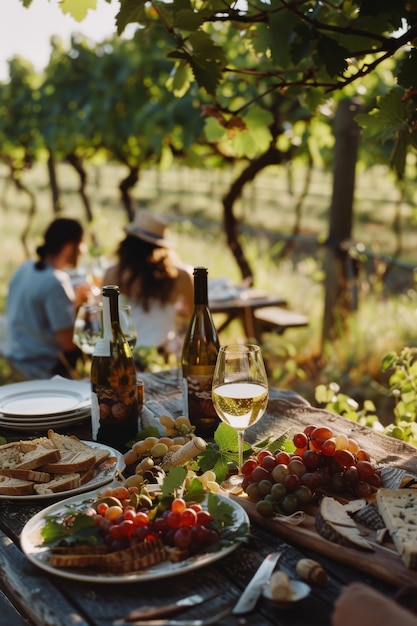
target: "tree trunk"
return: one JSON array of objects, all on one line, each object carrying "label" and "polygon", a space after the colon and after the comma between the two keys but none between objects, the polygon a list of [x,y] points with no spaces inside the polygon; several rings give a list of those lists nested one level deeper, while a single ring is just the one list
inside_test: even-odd
[{"label": "tree trunk", "polygon": [[80,195],[86,212],[87,221],[90,225],[93,220],[93,213],[91,207],[90,201],[87,194],[86,190],[87,180],[87,174],[85,169],[83,163],[82,159],[73,153],[66,155],[67,162],[73,166],[79,177],[80,183],[78,191]]},{"label": "tree trunk", "polygon": [[62,211],[62,207],[60,201],[60,192],[58,184],[56,172],[55,161],[53,153],[49,148],[48,151],[48,155],[47,166],[50,185],[52,196],[52,208],[54,214],[58,214]]},{"label": "tree trunk", "polygon": [[331,341],[342,334],[346,329],[346,323],[349,313],[353,309],[357,280],[356,261],[350,257],[348,242],[351,238],[355,181],[355,171],[360,132],[354,118],[360,111],[359,103],[355,100],[347,99],[340,102],[335,116],[335,135],[334,176],[333,191],[329,217],[329,229],[328,246],[326,254],[325,307],[323,325],[322,348],[327,341]]},{"label": "tree trunk", "polygon": [[239,242],[238,231],[239,223],[233,212],[234,202],[241,196],[244,185],[253,180],[260,171],[269,165],[280,164],[282,161],[282,153],[272,145],[266,152],[249,163],[249,164],[232,184],[229,190],[223,198],[224,222],[228,245],[232,252],[240,269],[243,281],[249,286],[253,284],[253,272],[246,258],[242,247]]},{"label": "tree trunk", "polygon": [[12,178],[17,190],[23,192],[28,195],[30,201],[30,205],[28,214],[28,218],[26,226],[23,231],[20,238],[27,258],[31,257],[31,252],[29,248],[27,240],[30,232],[31,228],[32,221],[36,213],[37,206],[36,203],[36,197],[34,193],[27,187],[22,183],[21,176],[21,171],[13,168],[12,171]]},{"label": "tree trunk", "polygon": [[135,186],[139,179],[139,166],[129,166],[129,173],[127,177],[123,179],[119,185],[120,193],[121,191],[122,201],[124,206],[128,217],[129,222],[133,221],[134,217],[134,211],[132,199],[130,192],[131,189]]}]

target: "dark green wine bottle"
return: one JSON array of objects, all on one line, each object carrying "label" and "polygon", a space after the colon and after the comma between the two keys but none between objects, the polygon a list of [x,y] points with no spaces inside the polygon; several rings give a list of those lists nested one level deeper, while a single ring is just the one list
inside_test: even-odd
[{"label": "dark green wine bottle", "polygon": [[220,421],[213,406],[211,394],[213,376],[219,348],[219,342],[215,326],[208,306],[207,267],[196,267],[194,271],[194,307],[184,341],[181,359],[183,378],[184,413],[188,416],[198,435],[205,437],[211,437]]},{"label": "dark green wine bottle", "polygon": [[102,335],[97,341],[93,352],[90,377],[92,388],[92,429],[93,439],[117,449],[123,452],[127,450],[129,440],[136,436],[138,431],[138,406],[135,364],[130,346],[121,330],[119,315],[119,286],[111,285],[102,287],[103,311],[103,326]]}]

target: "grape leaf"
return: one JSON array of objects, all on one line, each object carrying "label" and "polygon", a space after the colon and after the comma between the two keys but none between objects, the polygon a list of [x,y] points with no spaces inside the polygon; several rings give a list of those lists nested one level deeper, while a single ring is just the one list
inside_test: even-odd
[{"label": "grape leaf", "polygon": [[79,511],[73,511],[67,510],[66,517],[73,515],[73,520],[71,524],[63,524],[62,512],[56,515],[46,517],[46,523],[41,529],[41,536],[43,540],[42,545],[54,546],[63,541],[68,544],[75,543],[86,543],[95,546],[98,542],[100,529],[94,525],[94,518]]},{"label": "grape leaf", "polygon": [[207,501],[207,509],[210,514],[214,520],[222,522],[226,525],[230,525],[233,523],[234,515],[235,510],[228,502],[222,499],[218,498],[216,494],[209,491]]},{"label": "grape leaf", "polygon": [[59,3],[61,9],[64,14],[70,14],[76,21],[81,22],[84,20],[87,15],[89,10],[96,10],[97,6],[97,0],[61,0],[60,5]]},{"label": "grape leaf", "polygon": [[162,497],[174,495],[176,491],[182,487],[187,474],[187,469],[183,466],[177,466],[172,468],[164,478],[161,488]]}]

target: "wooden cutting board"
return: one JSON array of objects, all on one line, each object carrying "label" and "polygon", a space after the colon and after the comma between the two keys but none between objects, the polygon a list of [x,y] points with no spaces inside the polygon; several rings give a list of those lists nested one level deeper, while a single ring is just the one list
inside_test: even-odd
[{"label": "wooden cutting board", "polygon": [[283,521],[263,517],[257,513],[255,503],[249,500],[246,496],[229,496],[244,508],[253,523],[275,534],[292,543],[309,548],[325,556],[370,574],[396,587],[417,585],[417,571],[413,571],[406,568],[392,543],[387,543],[382,546],[376,543],[375,532],[356,523],[366,534],[366,538],[374,548],[373,552],[363,551],[359,549],[347,547],[328,541],[319,535],[315,528],[315,517],[310,514],[305,514],[304,519],[299,525],[293,525]]}]

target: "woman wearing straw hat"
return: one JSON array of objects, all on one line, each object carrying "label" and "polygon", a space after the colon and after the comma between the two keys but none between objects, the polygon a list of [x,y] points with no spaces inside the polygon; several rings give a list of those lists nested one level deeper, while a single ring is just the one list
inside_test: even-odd
[{"label": "woman wearing straw hat", "polygon": [[187,317],[191,314],[193,306],[193,288],[192,269],[180,262],[174,253],[168,237],[168,224],[165,219],[148,211],[142,210],[137,213],[134,221],[125,228],[126,236],[119,246],[117,252],[117,263],[107,269],[104,278],[104,284],[117,284],[124,299],[132,308],[138,334],[137,347],[155,347],[163,351],[172,352],[168,346],[175,335],[178,310]]}]

